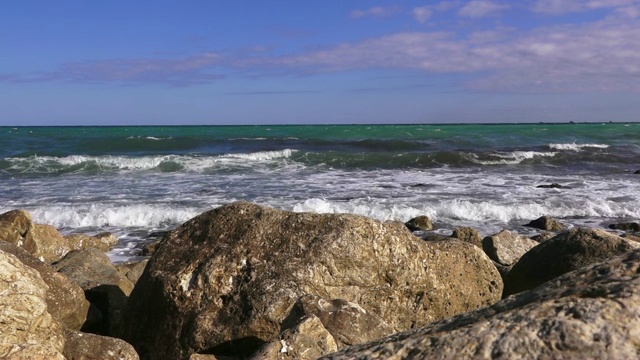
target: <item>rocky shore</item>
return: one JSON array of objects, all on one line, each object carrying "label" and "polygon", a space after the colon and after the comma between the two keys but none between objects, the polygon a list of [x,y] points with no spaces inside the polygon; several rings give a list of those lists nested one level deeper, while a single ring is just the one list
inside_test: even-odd
[{"label": "rocky shore", "polygon": [[506,230],[484,236],[475,229],[459,227],[449,237],[432,233],[432,222],[425,216],[402,222],[382,222],[361,216],[286,212],[239,201],[203,213],[169,232],[146,249],[148,260],[113,265],[105,253],[118,242],[111,233],[62,235],[52,226],[34,223],[29,213],[18,209],[0,215],[0,359],[398,359],[421,358],[445,359],[636,358],[640,357],[640,248],[638,223],[612,224],[611,230],[571,227],[545,216],[525,224],[541,231],[531,238]]}]

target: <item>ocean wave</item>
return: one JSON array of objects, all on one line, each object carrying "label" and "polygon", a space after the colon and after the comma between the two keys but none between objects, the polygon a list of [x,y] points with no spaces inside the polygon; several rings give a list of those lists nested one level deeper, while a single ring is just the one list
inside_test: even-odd
[{"label": "ocean wave", "polygon": [[558,152],[547,152],[525,151],[512,151],[514,152],[500,153],[493,153],[481,158],[478,154],[472,153],[467,153],[466,155],[467,159],[474,163],[485,165],[514,165],[522,163],[524,161],[541,157],[554,157]]},{"label": "ocean wave", "polygon": [[161,138],[163,137],[145,136],[131,136],[126,138],[127,140],[140,139],[144,139],[156,141],[164,140],[168,140],[173,139],[173,137],[169,137]]},{"label": "ocean wave", "polygon": [[603,144],[587,144],[567,143],[553,143],[548,145],[550,149],[555,150],[581,151],[584,148],[597,148],[604,149],[609,147],[609,145]]},{"label": "ocean wave", "polygon": [[289,158],[297,150],[287,149],[276,151],[267,151],[251,153],[247,153],[231,154],[225,156],[233,159],[245,159],[249,160],[258,161],[271,160],[281,158]]}]

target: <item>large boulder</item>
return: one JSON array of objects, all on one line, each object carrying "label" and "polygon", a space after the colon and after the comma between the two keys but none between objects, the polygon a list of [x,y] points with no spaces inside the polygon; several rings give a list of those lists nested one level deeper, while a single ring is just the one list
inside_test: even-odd
[{"label": "large boulder", "polygon": [[144,359],[186,359],[193,353],[228,355],[248,356],[265,343],[276,339],[283,323],[297,299],[307,294],[352,302],[386,322],[394,332],[404,330],[491,304],[499,299],[502,285],[499,274],[488,258],[477,248],[461,241],[425,242],[414,236],[403,226],[388,224],[356,215],[325,215],[287,212],[241,202],[221,207],[201,214],[168,234],[162,240],[131,295],[125,318],[127,322],[123,338],[134,345]]},{"label": "large boulder", "polygon": [[102,242],[101,240],[89,235],[81,233],[76,233],[72,234],[64,235],[64,238],[67,243],[68,247],[72,250],[79,250],[91,247],[98,249],[104,252],[108,251],[110,247],[106,242]]},{"label": "large boulder", "polygon": [[455,229],[451,235],[451,237],[456,238],[462,241],[470,243],[482,249],[482,241],[483,239],[481,233],[477,230],[473,228],[469,227],[459,227]]},{"label": "large boulder", "polygon": [[525,236],[514,233],[508,230],[502,230],[501,232],[484,238],[482,242],[482,247],[485,252],[491,259],[500,264],[506,266],[510,266],[516,263],[520,257],[533,248],[539,243]]},{"label": "large boulder", "polygon": [[64,359],[62,353],[64,345],[63,326],[53,317],[48,313],[47,298],[47,291],[48,287],[37,271],[24,264],[15,256],[0,249],[0,358],[21,359]]},{"label": "large boulder", "polygon": [[32,222],[30,214],[25,210],[17,209],[19,210],[13,210],[0,214],[0,240],[8,242],[22,246],[22,243],[27,235],[32,226]]},{"label": "large boulder", "polygon": [[537,288],[508,298],[492,306],[431,324],[420,329],[398,334],[363,345],[349,347],[320,359],[330,360],[357,359],[456,359],[463,358],[486,359],[637,359],[640,343],[640,249],[602,263],[568,273]]},{"label": "large boulder", "polygon": [[143,260],[126,262],[114,265],[117,270],[128,279],[131,283],[135,285],[139,279],[143,272],[148,262],[148,258]]},{"label": "large boulder", "polygon": [[70,249],[66,241],[56,228],[50,225],[42,224],[34,224],[28,233],[25,239],[23,248],[34,256],[42,261],[50,263],[57,261],[70,251]]},{"label": "large boulder", "polygon": [[131,345],[120,339],[75,331],[66,331],[66,340],[64,348],[64,354],[67,359],[80,360],[138,360],[139,356]]},{"label": "large boulder", "polygon": [[524,255],[513,267],[505,279],[504,296],[506,296],[535,287],[553,278],[573,270],[581,268],[594,263],[600,262],[640,247],[640,244],[617,236],[600,229],[582,228],[575,228],[564,232],[540,244]]},{"label": "large boulder", "polygon": [[429,217],[423,215],[411,219],[405,223],[405,224],[410,231],[425,231],[432,230],[433,228],[433,224]]},{"label": "large boulder", "polygon": [[31,254],[15,245],[6,242],[0,241],[0,251],[14,255],[25,265],[37,271],[43,280],[48,286],[48,290],[46,294],[46,300],[49,313],[65,324],[68,329],[78,330],[82,327],[86,320],[89,307],[89,302],[85,299],[85,295],[82,289],[64,275],[54,271],[50,266],[34,258]]},{"label": "large boulder", "polygon": [[530,227],[547,231],[552,231],[556,232],[566,230],[567,226],[547,215],[533,220],[524,226]]}]

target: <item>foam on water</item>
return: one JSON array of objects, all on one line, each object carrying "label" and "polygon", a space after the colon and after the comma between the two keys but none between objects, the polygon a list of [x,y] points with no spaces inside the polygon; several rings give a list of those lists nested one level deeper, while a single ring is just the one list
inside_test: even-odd
[{"label": "foam on water", "polygon": [[537,157],[551,157],[555,156],[558,152],[547,152],[525,151],[516,151],[512,152],[500,153],[499,152],[491,154],[493,156],[499,159],[486,160],[480,159],[478,155],[473,153],[467,154],[467,158],[471,161],[478,164],[487,165],[514,165],[519,164],[526,160],[533,159]]},{"label": "foam on water", "polygon": [[563,150],[576,151],[580,151],[585,148],[597,148],[604,149],[609,147],[609,145],[603,144],[578,144],[574,142],[575,143],[567,143],[549,144],[549,148],[555,150]]}]

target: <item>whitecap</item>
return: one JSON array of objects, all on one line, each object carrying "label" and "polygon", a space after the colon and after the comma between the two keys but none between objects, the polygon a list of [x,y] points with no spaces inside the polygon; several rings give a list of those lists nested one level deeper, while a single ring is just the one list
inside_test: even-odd
[{"label": "whitecap", "polygon": [[555,143],[549,144],[550,149],[557,150],[558,150],[580,151],[584,148],[599,148],[603,149],[609,147],[609,145],[603,144],[597,144],[593,143],[589,144],[578,144],[574,142],[575,143]]}]

